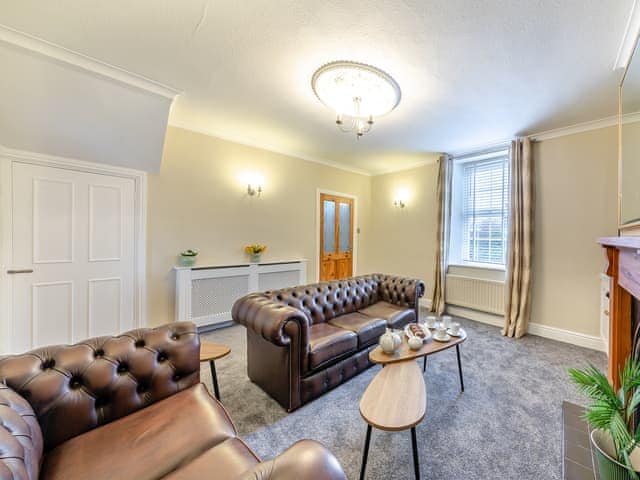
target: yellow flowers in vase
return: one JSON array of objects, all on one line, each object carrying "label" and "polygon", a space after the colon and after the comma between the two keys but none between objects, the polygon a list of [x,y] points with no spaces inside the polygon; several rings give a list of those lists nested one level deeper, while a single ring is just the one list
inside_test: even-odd
[{"label": "yellow flowers in vase", "polygon": [[268,248],[265,245],[255,244],[253,245],[248,245],[244,247],[245,252],[250,255],[251,259],[251,263],[259,263],[261,254]]}]

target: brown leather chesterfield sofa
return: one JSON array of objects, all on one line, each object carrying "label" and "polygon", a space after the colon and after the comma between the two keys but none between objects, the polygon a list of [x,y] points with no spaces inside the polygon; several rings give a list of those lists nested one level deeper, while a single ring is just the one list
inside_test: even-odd
[{"label": "brown leather chesterfield sofa", "polygon": [[368,354],[387,327],[400,328],[418,319],[419,299],[424,293],[424,283],[418,280],[379,274],[372,274],[352,278],[248,295],[236,301],[232,309],[233,320],[247,328],[247,352],[248,372],[249,378],[280,403],[286,410],[291,411],[332,389],[370,366]]},{"label": "brown leather chesterfield sofa", "polygon": [[67,480],[134,480],[165,479],[169,480],[300,479],[346,480],[338,461],[318,443],[306,440],[297,443],[274,460],[262,463],[240,438],[224,407],[211,396],[199,379],[199,339],[193,323],[174,323],[160,328],[135,330],[116,337],[95,338],[70,346],[54,346],[0,359],[0,480],[62,479]]}]

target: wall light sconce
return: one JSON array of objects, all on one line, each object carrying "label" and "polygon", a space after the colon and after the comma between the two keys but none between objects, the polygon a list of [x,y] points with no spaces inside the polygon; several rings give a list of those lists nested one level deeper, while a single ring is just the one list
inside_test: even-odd
[{"label": "wall light sconce", "polygon": [[406,207],[409,197],[409,193],[407,189],[405,188],[399,188],[396,193],[394,202],[394,206],[401,209]]},{"label": "wall light sconce", "polygon": [[262,192],[262,187],[261,185],[253,186],[249,183],[247,186],[247,194],[250,196],[256,196],[254,195],[260,196]]},{"label": "wall light sconce", "polygon": [[247,186],[246,191],[249,196],[260,196],[263,191],[264,185],[264,180],[263,176],[255,173],[245,173],[242,177],[243,183]]}]

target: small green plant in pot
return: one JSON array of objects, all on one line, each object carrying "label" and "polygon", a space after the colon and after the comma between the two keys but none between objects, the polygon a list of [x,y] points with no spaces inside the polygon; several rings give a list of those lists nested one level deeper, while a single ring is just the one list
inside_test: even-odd
[{"label": "small green plant in pot", "polygon": [[587,409],[584,416],[592,428],[591,440],[595,450],[601,480],[639,480],[640,460],[640,428],[634,428],[634,413],[640,403],[640,362],[629,357],[619,375],[621,388],[616,392],[604,374],[591,364],[583,370],[569,369],[569,375],[581,392],[591,400],[591,404]]},{"label": "small green plant in pot", "polygon": [[198,250],[188,249],[180,253],[180,264],[183,266],[192,266],[195,264],[197,255],[198,255]]}]

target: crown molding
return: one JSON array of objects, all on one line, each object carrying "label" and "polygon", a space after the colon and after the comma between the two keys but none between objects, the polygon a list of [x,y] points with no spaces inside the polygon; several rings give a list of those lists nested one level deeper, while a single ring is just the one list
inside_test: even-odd
[{"label": "crown molding", "polygon": [[313,157],[262,143],[235,136],[224,134],[211,130],[198,127],[193,127],[178,121],[173,120],[169,120],[168,125],[172,127],[189,131],[250,147],[256,148],[291,157],[305,161],[315,163],[353,173],[368,176],[374,175],[370,172],[329,160]]},{"label": "crown molding", "polygon": [[[585,122],[542,132],[530,135],[530,138],[535,141],[542,141],[564,136],[615,126],[618,124],[619,116],[615,115],[592,121]],[[622,116],[621,124],[634,123],[640,121],[640,112],[634,112]]]},{"label": "crown molding", "polygon": [[638,5],[638,0],[634,0],[629,16],[623,37],[622,37],[615,62],[613,68],[615,70],[624,69],[626,70],[630,62],[636,48],[637,43],[640,36],[640,8]]},{"label": "crown molding", "polygon": [[11,28],[5,25],[0,24],[0,41],[38,54],[79,68],[90,73],[108,78],[165,98],[172,100],[181,93],[179,90],[156,81],[107,63],[28,34]]}]

